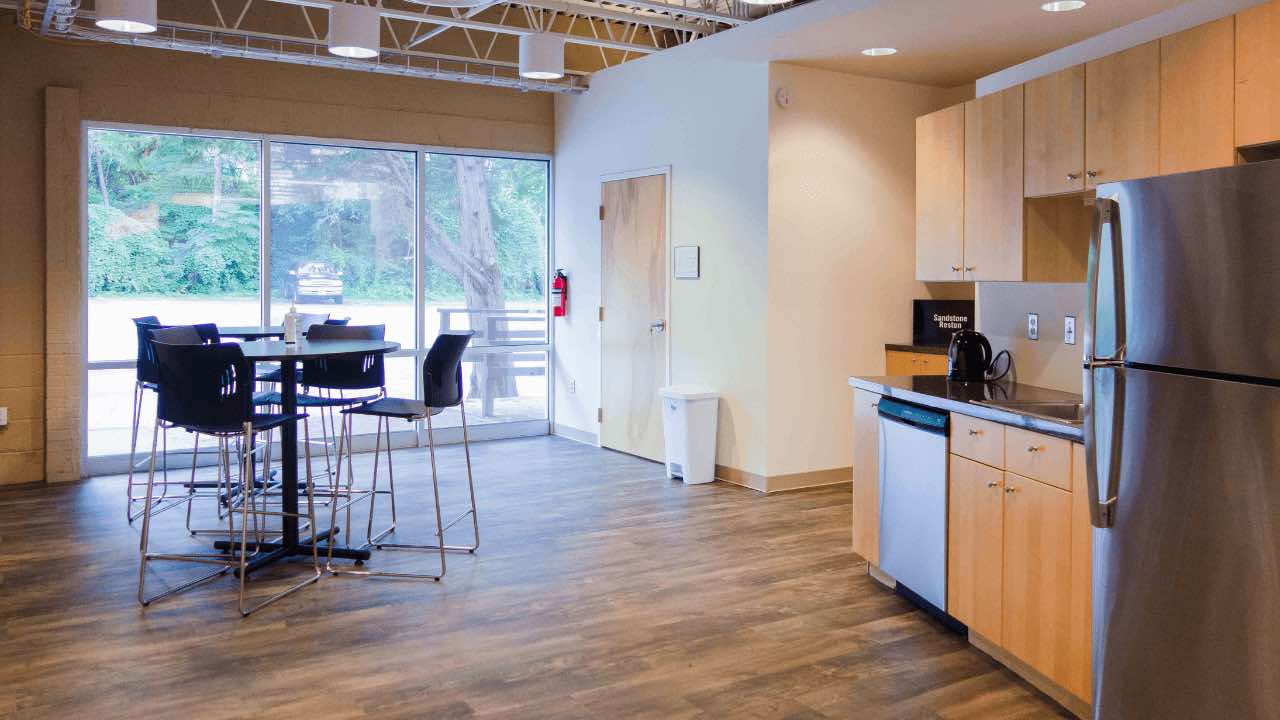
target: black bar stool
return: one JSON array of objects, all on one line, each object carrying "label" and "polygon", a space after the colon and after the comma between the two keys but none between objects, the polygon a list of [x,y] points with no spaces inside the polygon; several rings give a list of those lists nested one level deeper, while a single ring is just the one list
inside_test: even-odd
[{"label": "black bar stool", "polygon": [[[369,544],[379,549],[416,550],[433,550],[439,552],[439,573],[411,573],[339,568],[333,565],[331,551],[325,569],[335,574],[344,574],[440,580],[446,572],[446,551],[475,552],[479,546],[479,533],[476,500],[469,450],[462,379],[462,359],[473,331],[443,333],[437,336],[423,364],[423,400],[384,397],[366,404],[343,410],[342,414],[378,417],[378,439],[376,443],[367,533]],[[390,423],[393,418],[411,421],[426,419],[435,506],[436,542],[432,544],[384,543],[378,541],[396,529],[395,491],[391,444]],[[446,409],[455,406],[460,409],[470,497],[470,509],[447,524],[443,523],[432,419]],[[471,545],[451,546],[444,543],[444,532],[468,516],[472,518],[474,541]],[[374,536],[372,530],[376,500],[379,494],[387,494],[390,499],[392,519],[390,527]],[[378,491],[378,459],[384,427],[386,432],[388,491]],[[331,525],[336,519],[336,506],[331,506]]]},{"label": "black bar stool", "polygon": [[[156,392],[159,380],[159,372],[151,342],[152,331],[174,327],[161,324],[155,315],[133,318],[137,339],[137,352],[135,386],[133,391],[131,440],[128,469],[126,515],[130,524],[141,515],[134,512],[134,505],[143,501],[142,497],[135,494],[134,471],[148,460],[136,461],[136,450],[143,402],[147,391]],[[196,335],[194,344],[219,342],[218,329],[212,323],[180,327],[190,328],[183,336],[190,339],[190,332]],[[169,501],[167,432],[162,432],[162,472],[165,479],[162,485],[162,501]],[[188,499],[181,497],[172,502],[163,502],[156,512],[175,507]],[[192,457],[193,471],[198,451],[193,449]]]},{"label": "black bar stool", "polygon": [[[155,460],[160,423],[153,432],[152,455],[145,499],[140,547],[138,600],[144,606],[237,568],[239,575],[239,610],[244,616],[319,579],[321,573],[317,549],[312,548],[314,574],[252,606],[245,607],[246,561],[266,539],[266,518],[292,515],[302,519],[302,513],[286,513],[257,507],[257,493],[253,492],[253,437],[289,423],[305,419],[305,414],[255,414],[252,403],[254,380],[252,363],[245,358],[239,345],[231,343],[208,345],[167,344],[162,340],[185,339],[172,331],[154,331],[152,344],[159,369],[157,414],[160,421],[196,434],[217,438],[225,460],[230,441],[239,439],[239,486],[245,489],[238,497],[240,519],[238,552],[231,556],[219,553],[154,553],[150,551],[151,505],[154,494]],[[147,564],[155,559],[217,565],[217,570],[150,597],[145,595]],[[236,543],[235,512],[227,512],[227,542]],[[307,481],[311,480],[311,459],[308,445],[304,444]],[[314,506],[309,495],[306,519],[315,527]],[[264,477],[270,465],[270,444],[263,455]],[[248,540],[252,514],[254,541]],[[231,497],[229,481],[226,490]]]}]

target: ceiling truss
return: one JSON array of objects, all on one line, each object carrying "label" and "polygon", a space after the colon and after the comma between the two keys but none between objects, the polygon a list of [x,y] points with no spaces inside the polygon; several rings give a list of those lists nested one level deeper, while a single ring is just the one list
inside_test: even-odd
[{"label": "ceiling truss", "polygon": [[[211,0],[192,13],[199,0],[161,0],[159,27],[156,33],[141,35],[116,33],[95,27],[93,11],[81,7],[81,0],[0,0],[0,8],[17,11],[20,25],[41,35],[192,52],[213,56],[239,57],[560,93],[584,93],[591,72],[695,40],[751,21],[759,8],[737,0],[517,0],[382,0],[378,5],[383,25],[383,43],[378,58],[354,61],[327,52],[328,10],[340,0]],[[519,77],[514,39],[535,32],[561,33],[567,42],[565,78],[548,82]]]}]

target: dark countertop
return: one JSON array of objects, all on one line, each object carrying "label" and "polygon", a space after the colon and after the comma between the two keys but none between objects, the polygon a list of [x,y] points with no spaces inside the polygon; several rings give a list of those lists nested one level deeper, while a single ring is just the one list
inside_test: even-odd
[{"label": "dark countertop", "polygon": [[885,343],[885,349],[889,351],[911,352],[917,353],[943,355],[947,355],[948,347],[944,345],[939,346],[916,345]]},{"label": "dark countertop", "polygon": [[1081,403],[1083,398],[1079,395],[1025,384],[1008,382],[970,383],[950,381],[944,376],[902,376],[898,377],[850,377],[848,382],[850,386],[940,410],[955,412],[1033,431],[1052,435],[1076,442],[1083,442],[1083,425],[1027,415],[1010,409],[975,404],[980,400],[1007,400],[1012,401]]}]

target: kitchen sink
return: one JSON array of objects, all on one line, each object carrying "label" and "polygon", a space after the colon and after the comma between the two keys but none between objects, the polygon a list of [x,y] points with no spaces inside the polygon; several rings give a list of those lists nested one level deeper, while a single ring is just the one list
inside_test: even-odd
[{"label": "kitchen sink", "polygon": [[1004,400],[979,400],[975,404],[1007,410],[1017,413],[1045,419],[1075,424],[1082,424],[1084,420],[1083,404],[1070,402],[1020,401]]}]

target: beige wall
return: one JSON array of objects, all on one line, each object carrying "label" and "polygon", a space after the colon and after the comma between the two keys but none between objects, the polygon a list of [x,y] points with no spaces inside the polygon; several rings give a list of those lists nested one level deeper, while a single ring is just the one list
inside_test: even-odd
[{"label": "beige wall", "polygon": [[[1076,393],[1081,393],[1083,314],[1086,294],[1085,285],[1078,283],[985,283],[978,283],[976,328],[988,336],[995,351],[1008,349],[1015,360],[1015,375],[1018,382]],[[1076,344],[1067,346],[1064,341],[1064,316],[1076,316]],[[1038,313],[1039,340],[1032,341],[1027,338],[1027,313]]]},{"label": "beige wall", "polygon": [[[42,40],[11,26],[12,18],[0,19],[0,228],[0,404],[10,407],[10,425],[0,430],[0,484],[38,481],[44,477],[46,344],[45,87],[76,88],[82,119],[221,130],[231,130],[547,153],[554,149],[553,108],[551,96],[458,84],[227,58],[217,59],[183,53],[95,44],[77,45]],[[51,287],[49,296],[79,303],[83,300]],[[79,194],[78,186],[59,190]]]},{"label": "beige wall", "polygon": [[[915,281],[914,118],[963,99],[964,90],[946,90],[777,63],[770,65],[769,126],[768,385],[769,432],[767,474],[771,477],[851,466],[851,422],[847,376],[884,374],[884,343],[910,341],[912,298],[972,296],[969,285],[928,285]],[[785,90],[790,103],[782,108],[775,100],[778,90]]]}]

